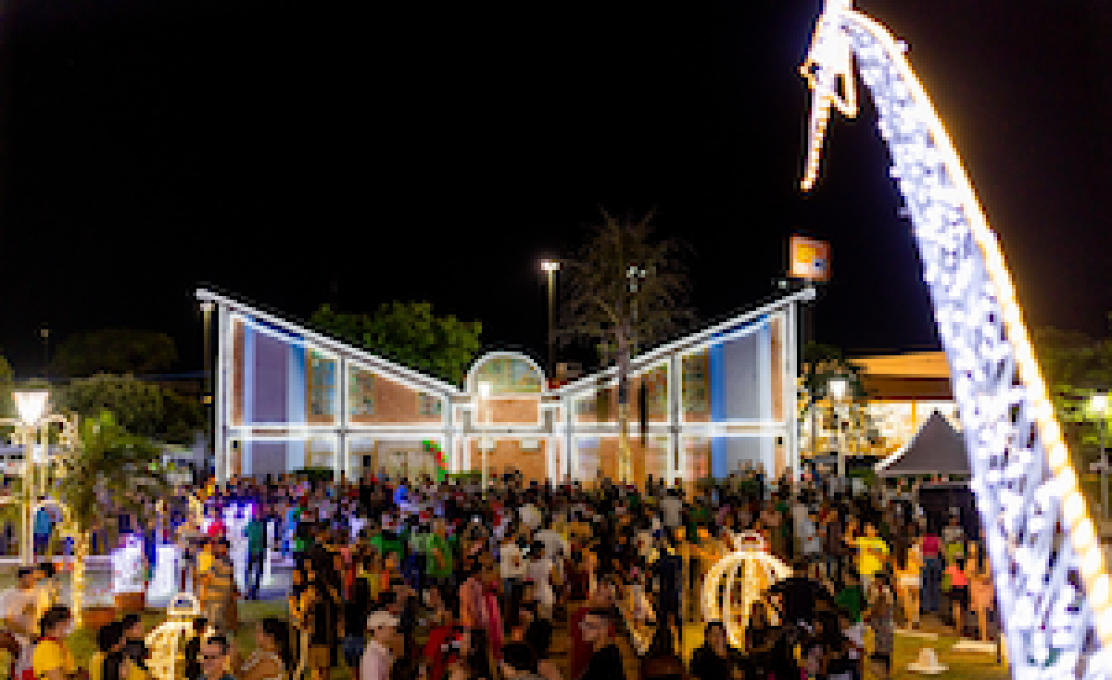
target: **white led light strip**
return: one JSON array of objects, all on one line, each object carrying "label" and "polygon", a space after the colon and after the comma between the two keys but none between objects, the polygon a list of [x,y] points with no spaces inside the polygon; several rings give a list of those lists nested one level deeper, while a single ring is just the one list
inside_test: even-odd
[{"label": "white led light strip", "polygon": [[963,426],[973,474],[972,483],[983,525],[1009,651],[1009,663],[1015,679],[1112,679],[1112,614],[1109,579],[1100,546],[1046,390],[999,245],[984,216],[958,156],[925,91],[904,57],[903,48],[882,25],[852,9],[850,0],[826,0],[803,71],[812,88],[811,141],[802,184],[809,191],[817,177],[823,139],[832,106],[851,117],[858,111],[852,69],[854,58],[875,103],[880,131],[893,158],[893,173],[911,216]]}]

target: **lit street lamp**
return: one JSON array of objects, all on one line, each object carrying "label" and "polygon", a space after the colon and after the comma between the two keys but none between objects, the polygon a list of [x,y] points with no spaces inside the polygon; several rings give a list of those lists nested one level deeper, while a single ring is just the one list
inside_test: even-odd
[{"label": "lit street lamp", "polygon": [[541,264],[541,269],[547,273],[548,321],[548,371],[550,379],[554,376],[555,367],[554,360],[554,280],[555,272],[559,271],[561,266],[558,261],[550,260],[544,260]]},{"label": "lit street lamp", "polygon": [[1107,417],[1109,398],[1108,393],[1096,393],[1090,396],[1089,405],[1091,412],[1096,414],[1100,417],[1099,435],[1101,462],[1101,506],[1103,515],[1107,519],[1109,515],[1109,507],[1108,458],[1105,449],[1105,425]]},{"label": "lit street lamp", "polygon": [[24,448],[24,460],[21,474],[22,478],[21,509],[22,534],[20,543],[21,563],[26,566],[33,563],[32,515],[38,504],[38,498],[46,494],[47,470],[54,461],[49,455],[48,426],[53,423],[62,424],[61,441],[63,446],[75,446],[77,436],[76,419],[48,413],[49,392],[45,390],[14,391],[12,395],[19,415],[19,419],[0,419],[0,426],[15,426],[13,441],[20,443]]},{"label": "lit street lamp", "polygon": [[[841,417],[835,406],[835,416],[837,420],[838,432],[838,476],[840,486],[845,484],[846,470],[846,462],[845,447]],[[828,380],[828,393],[833,401],[839,404],[843,402],[848,391],[848,381],[843,377],[838,377]]]}]

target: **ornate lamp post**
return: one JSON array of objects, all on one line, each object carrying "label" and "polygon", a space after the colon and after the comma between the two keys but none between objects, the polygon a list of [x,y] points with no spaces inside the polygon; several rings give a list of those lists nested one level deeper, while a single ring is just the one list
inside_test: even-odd
[{"label": "ornate lamp post", "polygon": [[550,380],[555,374],[554,349],[554,280],[555,273],[561,268],[560,262],[552,260],[544,260],[541,264],[541,269],[547,273],[547,280],[548,318],[548,372]]},{"label": "ornate lamp post", "polygon": [[[845,485],[846,469],[846,463],[845,446],[842,428],[842,419],[835,406],[835,417],[837,418],[838,430],[838,476],[840,485]],[[833,401],[838,405],[844,402],[848,389],[848,380],[843,377],[836,377],[828,381],[828,393]]]},{"label": "ornate lamp post", "polygon": [[[77,416],[69,418],[56,414],[48,414],[49,391],[44,390],[13,391],[13,396],[19,415],[19,419],[0,419],[0,425],[15,426],[15,431],[11,439],[24,447],[24,462],[22,475],[21,508],[22,535],[20,545],[21,563],[27,567],[33,563],[32,523],[34,510],[39,506],[38,499],[46,494],[49,469],[53,462],[49,455],[49,425],[58,424],[62,425],[60,442],[63,448],[74,448],[77,440]],[[36,439],[42,454],[36,456]]]}]

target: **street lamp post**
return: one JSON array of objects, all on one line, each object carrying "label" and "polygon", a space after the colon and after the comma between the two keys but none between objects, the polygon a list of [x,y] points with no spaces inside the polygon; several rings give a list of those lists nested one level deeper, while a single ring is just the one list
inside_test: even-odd
[{"label": "street lamp post", "polygon": [[1092,394],[1090,401],[1090,410],[1098,415],[1100,419],[1099,432],[1099,438],[1101,457],[1101,503],[1102,513],[1106,520],[1109,516],[1109,492],[1108,459],[1105,449],[1105,424],[1109,402],[1109,396],[1105,393]]},{"label": "street lamp post", "polygon": [[[842,424],[841,417],[835,407],[835,416],[837,420],[838,430],[838,474],[840,487],[845,484],[846,470],[846,458]],[[829,379],[828,386],[828,392],[834,402],[841,404],[845,398],[848,388],[848,381],[842,377]]]},{"label": "street lamp post", "polygon": [[[47,412],[49,392],[45,390],[13,391],[13,396],[19,416],[19,419],[0,419],[0,426],[14,426],[16,430],[14,439],[24,446],[24,462],[22,470],[21,511],[22,532],[20,544],[21,562],[25,567],[33,563],[32,516],[38,498],[46,493],[46,472],[39,467],[48,468],[50,464],[48,426],[53,423],[62,424],[61,444],[71,446],[76,442],[76,418],[68,418]],[[36,439],[42,454],[41,464],[36,453]]]},{"label": "street lamp post", "polygon": [[554,350],[554,280],[555,274],[560,268],[560,263],[552,260],[544,260],[541,264],[542,270],[546,272],[547,278],[548,320],[548,369],[550,378],[555,375]]}]

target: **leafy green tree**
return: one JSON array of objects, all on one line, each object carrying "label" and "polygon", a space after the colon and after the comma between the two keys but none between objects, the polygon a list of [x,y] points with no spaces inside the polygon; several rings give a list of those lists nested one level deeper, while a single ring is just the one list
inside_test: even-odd
[{"label": "leafy green tree", "polygon": [[694,319],[694,311],[687,306],[690,289],[685,258],[691,251],[686,243],[678,239],[654,240],[651,212],[638,221],[619,221],[603,210],[603,222],[592,229],[587,239],[572,257],[562,259],[563,275],[560,296],[560,324],[555,337],[564,345],[588,339],[598,342],[606,363],[616,361],[618,377],[621,474],[629,479],[632,473],[628,441],[630,360],[639,348],[656,343]]},{"label": "leafy green tree", "polygon": [[462,321],[451,315],[437,316],[429,302],[394,302],[382,304],[374,314],[343,313],[335,311],[328,305],[322,305],[310,318],[311,323],[352,343],[416,369],[422,370],[457,384],[462,383],[466,371],[480,347],[481,323]]},{"label": "leafy green tree", "polygon": [[84,594],[85,562],[89,550],[90,536],[104,513],[104,501],[133,514],[143,521],[148,510],[143,498],[164,498],[170,489],[161,460],[161,451],[145,437],[131,432],[117,422],[110,412],[104,411],[95,416],[81,419],[79,425],[80,442],[78,448],[61,460],[61,472],[55,486],[60,501],[67,506],[72,530],[76,537],[74,548],[73,600],[75,613],[80,616]]},{"label": "leafy green tree", "polygon": [[89,377],[99,373],[140,375],[162,372],[171,368],[177,362],[178,356],[175,344],[172,338],[164,333],[146,330],[120,329],[106,329],[72,334],[59,345],[50,363],[50,368],[53,375],[69,378]]},{"label": "leafy green tree", "polygon": [[204,413],[199,403],[153,383],[140,380],[128,375],[99,374],[88,378],[74,380],[59,391],[56,400],[58,409],[73,412],[83,417],[95,416],[104,411],[110,411],[118,423],[128,431],[148,438],[169,443],[192,444],[194,433],[205,428]]},{"label": "leafy green tree", "polygon": [[11,394],[12,384],[14,380],[14,373],[10,365],[4,356],[0,353],[0,418],[9,417],[14,417],[14,405],[11,398]]},{"label": "leafy green tree", "polygon": [[1099,455],[1100,427],[1108,425],[1108,414],[1096,414],[1089,408],[1090,398],[1096,393],[1106,393],[1112,390],[1112,338],[1095,338],[1079,332],[1048,327],[1035,330],[1033,341],[1042,373],[1068,444],[1080,469],[1088,470],[1088,464]]}]

